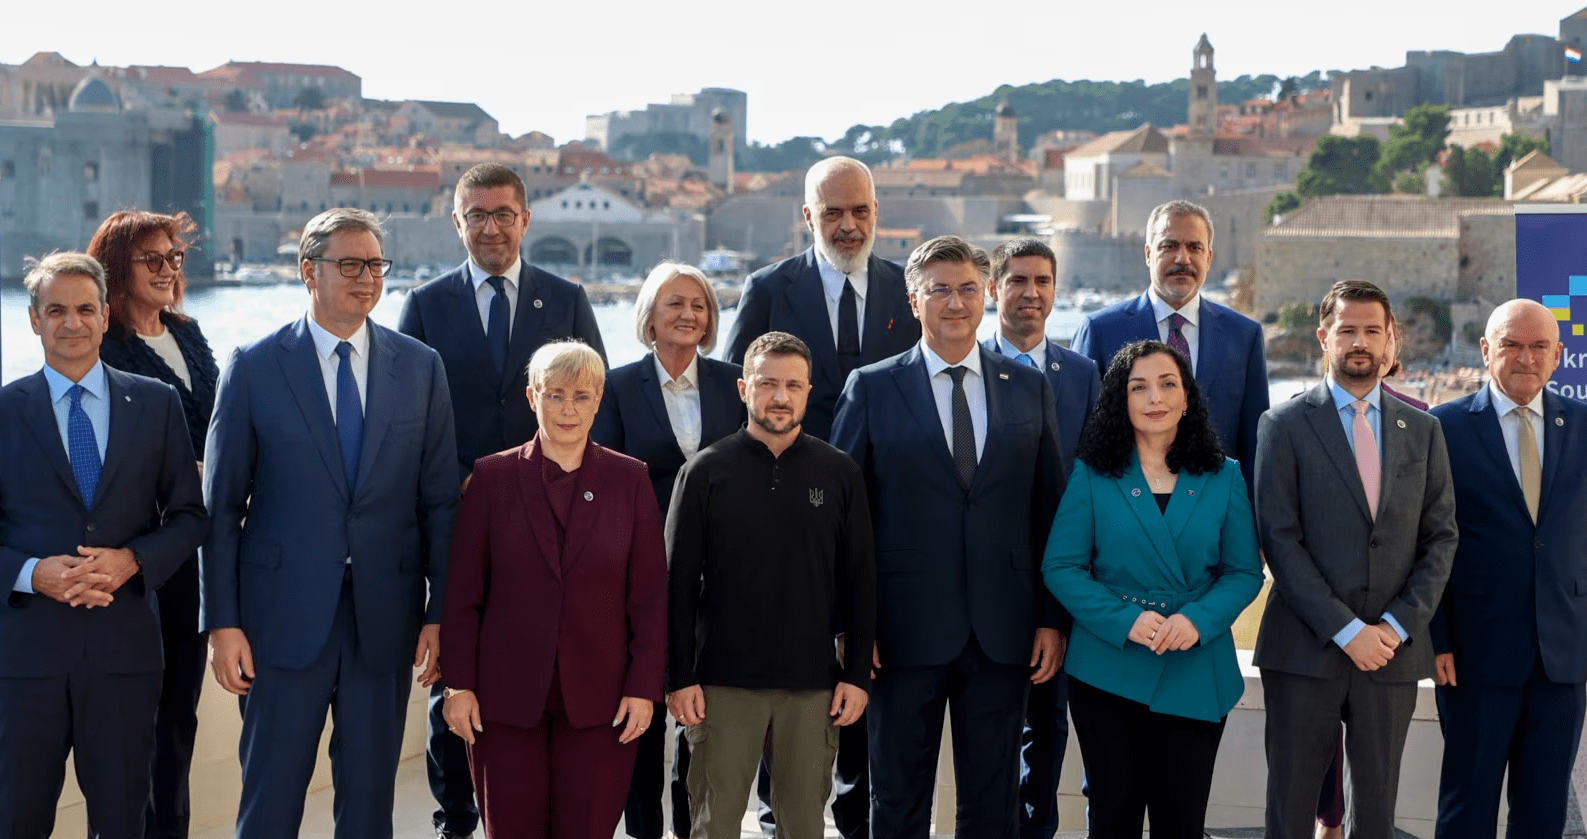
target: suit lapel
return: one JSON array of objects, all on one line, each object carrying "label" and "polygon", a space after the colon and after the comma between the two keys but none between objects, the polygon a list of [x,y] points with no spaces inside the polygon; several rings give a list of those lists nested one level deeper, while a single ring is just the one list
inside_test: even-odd
[{"label": "suit lapel", "polygon": [[[1160,340],[1155,313],[1148,293],[1143,293],[1133,301],[1131,312],[1132,336],[1126,336],[1113,351],[1114,353],[1125,344],[1141,339]],[[1105,369],[1107,358],[1100,366]]]},{"label": "suit lapel", "polygon": [[[891,308],[878,292],[879,286],[877,279],[880,272],[881,260],[873,254],[868,260],[867,272],[868,284],[864,321],[862,328],[862,363],[868,363],[886,357],[878,352],[885,345],[886,338],[899,314]],[[834,337],[834,359],[835,357],[835,335]]]},{"label": "suit lapel", "polygon": [[395,392],[406,370],[401,369],[393,343],[373,322],[366,322],[369,333],[369,355],[365,386],[363,439],[358,470],[357,487],[366,488],[381,446],[389,428],[392,413],[390,409],[395,400]]},{"label": "suit lapel", "polygon": [[809,336],[808,344],[815,359],[815,367],[827,386],[836,391],[843,387],[844,382],[836,380],[838,368],[835,340],[827,310],[825,294],[813,249],[807,253],[802,268],[789,284],[786,291],[786,305],[800,325],[801,330],[797,334]]},{"label": "suit lapel", "polygon": [[[1328,384],[1324,381],[1309,391],[1305,397],[1310,408],[1306,413],[1307,419],[1332,464],[1337,471],[1343,484],[1361,512],[1371,522],[1373,515],[1368,506],[1360,474],[1355,465],[1353,451],[1345,435],[1339,413],[1335,408]],[[1386,464],[1382,473],[1386,473],[1390,470]],[[1380,488],[1380,499],[1385,495]],[[1388,425],[1386,415],[1384,425]]]},{"label": "suit lapel", "polygon": [[26,424],[34,437],[39,449],[54,469],[59,479],[82,504],[82,496],[77,484],[55,416],[47,378],[40,371],[19,384],[29,401],[29,407],[24,413]]},{"label": "suit lapel", "polygon": [[[1154,554],[1149,558],[1162,579],[1171,580],[1183,587],[1184,577],[1167,516],[1158,509],[1156,500],[1145,477],[1137,454],[1132,454],[1129,468],[1122,477],[1114,482],[1123,501],[1135,516],[1154,547]],[[1174,506],[1175,498],[1170,498],[1170,511]],[[1178,482],[1183,482],[1187,475],[1181,475]]]},{"label": "suit lapel", "polygon": [[1387,506],[1397,490],[1396,481],[1399,464],[1416,460],[1415,444],[1405,422],[1405,414],[1416,409],[1385,393],[1379,397],[1382,415],[1380,425],[1382,458],[1381,479],[1379,497],[1379,513]]},{"label": "suit lapel", "polygon": [[1500,487],[1490,487],[1491,491],[1503,492],[1517,508],[1525,509],[1525,498],[1508,456],[1508,449],[1505,443],[1496,408],[1492,404],[1488,388],[1484,386],[1475,393],[1470,404],[1470,420],[1493,474],[1506,476]]},{"label": "suit lapel", "polygon": [[[736,431],[744,418],[744,411],[739,411],[733,421],[728,421],[728,417],[735,417],[735,413],[721,408],[716,404],[718,388],[724,393],[736,393],[736,379],[722,382],[726,375],[719,376],[715,365],[710,364],[703,356],[698,366],[701,402],[702,428],[701,449],[710,441],[723,439]],[[734,403],[742,407],[742,401]]]},{"label": "suit lapel", "polygon": [[345,498],[351,499],[339,452],[335,447],[337,438],[319,359],[305,316],[280,337],[281,352],[278,358],[285,379],[325,466]]},{"label": "suit lapel", "polygon": [[[676,450],[680,459],[684,456],[676,443],[676,436],[672,431],[671,420],[667,412],[659,374],[656,369],[656,359],[653,353],[646,355],[639,368],[639,390],[642,398],[650,408],[654,420],[671,447]],[[697,376],[700,395],[704,394],[703,379]],[[697,372],[703,372],[704,365],[697,365]],[[705,413],[702,409],[702,422]]]},{"label": "suit lapel", "polygon": [[1202,393],[1217,393],[1221,369],[1228,365],[1220,364],[1219,355],[1232,346],[1225,335],[1223,314],[1205,300],[1199,300],[1199,311],[1197,358],[1195,378]]},{"label": "suit lapel", "polygon": [[135,420],[145,410],[140,401],[134,401],[129,393],[130,383],[122,373],[106,366],[107,388],[107,399],[109,403],[109,436],[99,482],[100,491],[96,492],[96,499],[106,494],[103,490],[110,488],[116,473],[134,446],[138,445],[136,432],[143,425]]},{"label": "suit lapel", "polygon": [[[521,260],[519,277],[517,285],[517,305],[509,340],[506,368],[498,385],[502,395],[507,396],[506,392],[527,364],[529,357],[542,340],[544,315],[543,302],[539,296],[536,280],[535,271],[526,260]],[[489,358],[488,349],[485,358]]]},{"label": "suit lapel", "polygon": [[930,441],[929,445],[944,467],[957,474],[953,466],[953,460],[938,413],[934,396],[929,382],[923,357],[918,345],[906,353],[890,370],[890,376],[901,394],[903,402],[913,420]]},{"label": "suit lapel", "polygon": [[1566,444],[1567,435],[1565,406],[1561,398],[1545,390],[1543,394],[1543,404],[1544,442],[1539,513],[1539,522],[1548,501],[1553,495],[1552,489],[1558,476],[1561,452]]},{"label": "suit lapel", "polygon": [[450,334],[466,346],[467,356],[484,360],[478,367],[477,375],[489,381],[493,376],[489,362],[490,354],[484,326],[480,318],[476,291],[472,282],[471,263],[465,262],[455,277],[444,290],[444,311]]},{"label": "suit lapel", "polygon": [[557,545],[555,520],[544,491],[541,457],[537,448],[538,438],[533,438],[520,449],[520,457],[517,462],[518,490],[520,497],[520,509],[524,511],[541,558],[546,564],[554,577],[560,580],[562,576],[561,560]]},{"label": "suit lapel", "polygon": [[571,505],[564,546],[566,568],[570,572],[582,558],[584,550],[596,528],[597,501],[601,501],[597,491],[603,489],[601,479],[604,451],[587,442],[581,465],[575,477],[574,497]]}]

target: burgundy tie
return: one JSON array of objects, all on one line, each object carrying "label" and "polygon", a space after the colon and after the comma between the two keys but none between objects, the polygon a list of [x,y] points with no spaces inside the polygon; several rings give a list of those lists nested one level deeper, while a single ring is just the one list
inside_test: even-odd
[{"label": "burgundy tie", "polygon": [[1191,359],[1188,343],[1182,331],[1183,326],[1188,323],[1188,319],[1176,312],[1169,317],[1169,330],[1167,343],[1169,347],[1182,355],[1188,363]]}]

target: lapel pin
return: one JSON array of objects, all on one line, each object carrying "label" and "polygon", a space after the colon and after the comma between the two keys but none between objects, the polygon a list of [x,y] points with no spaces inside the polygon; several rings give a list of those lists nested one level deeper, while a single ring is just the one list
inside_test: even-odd
[{"label": "lapel pin", "polygon": [[890,318],[887,327],[888,332],[892,331],[896,319]]},{"label": "lapel pin", "polygon": [[534,307],[538,309],[543,307],[543,301],[540,299],[535,299],[533,302]]},{"label": "lapel pin", "polygon": [[587,491],[583,493],[584,500],[589,501],[593,501],[593,492]]},{"label": "lapel pin", "polygon": [[1007,373],[999,373],[999,380],[1007,380],[1009,377]]},{"label": "lapel pin", "polygon": [[1406,428],[1405,420],[1401,419],[1396,421],[1397,427],[1402,429]]},{"label": "lapel pin", "polygon": [[1061,367],[1059,362],[1053,361],[1055,362],[1051,362],[1050,366],[1053,371],[1056,372],[1060,371]]},{"label": "lapel pin", "polygon": [[1561,427],[1564,425],[1564,421],[1563,417],[1556,417],[1555,422],[1556,426]]},{"label": "lapel pin", "polygon": [[131,400],[130,395],[124,395],[124,400],[129,403],[133,400]]},{"label": "lapel pin", "polygon": [[1141,491],[1138,487],[1131,490],[1131,495],[1135,497],[1139,497],[1141,495]]},{"label": "lapel pin", "polygon": [[1196,494],[1194,490],[1187,490],[1188,497],[1189,496],[1193,498]]}]

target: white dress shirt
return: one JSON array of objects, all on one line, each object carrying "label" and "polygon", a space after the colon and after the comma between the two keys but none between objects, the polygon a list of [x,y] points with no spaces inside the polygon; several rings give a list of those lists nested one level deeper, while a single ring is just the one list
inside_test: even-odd
[{"label": "white dress shirt", "polygon": [[[337,404],[337,380],[340,358],[335,351],[342,339],[335,336],[318,324],[310,314],[307,320],[318,358],[333,422],[336,420]],[[353,346],[349,358],[361,405],[367,405],[366,392],[369,336],[367,321],[347,340]]]},{"label": "white dress shirt", "polygon": [[1040,341],[1028,352],[1021,351],[999,333],[993,333],[994,344],[1000,354],[1012,360],[1017,360],[1022,353],[1030,357],[1034,364],[1036,369],[1041,370],[1046,368],[1046,349],[1047,343],[1045,339]]},{"label": "white dress shirt", "polygon": [[701,435],[702,419],[698,378],[698,354],[694,354],[683,374],[674,379],[667,371],[658,357],[653,357],[670,425],[678,445],[686,460],[691,459],[698,452]]},{"label": "white dress shirt", "polygon": [[854,286],[856,302],[856,322],[863,349],[865,301],[868,288],[868,266],[862,266],[853,273],[845,275],[832,265],[817,251],[817,264],[822,282],[831,331],[835,345],[838,337],[839,325],[839,307],[845,279]]},{"label": "white dress shirt", "polygon": [[950,365],[940,357],[922,340],[920,346],[948,449],[952,454],[953,442],[952,377],[945,371],[951,366],[961,366],[967,369],[963,382],[975,438],[977,462],[981,460],[987,432],[987,414],[986,389],[978,346],[974,349],[957,365]]},{"label": "white dress shirt", "polygon": [[[494,287],[488,283],[488,277],[494,276],[471,260],[469,262],[470,278],[475,290],[476,303],[480,316],[483,330],[488,332],[490,306],[495,296]],[[508,334],[511,335],[511,328],[516,312],[518,292],[517,284],[522,270],[522,257],[516,259],[506,273],[501,275],[505,281],[503,285],[508,304]]]},{"label": "white dress shirt", "polygon": [[[1521,474],[1519,446],[1520,420],[1516,412],[1519,405],[1503,393],[1490,381],[1488,385],[1491,400],[1498,418],[1510,465],[1519,485]],[[1543,400],[1541,389],[1525,407],[1531,411],[1530,422],[1536,444],[1540,468],[1543,461],[1544,447]]]},{"label": "white dress shirt", "polygon": [[1149,288],[1148,292],[1158,329],[1159,339],[1166,345],[1171,327],[1169,321],[1172,314],[1177,313],[1184,317],[1188,322],[1181,327],[1181,332],[1188,344],[1192,374],[1196,374],[1199,355],[1199,319],[1201,299],[1198,293],[1182,307],[1176,310],[1168,303],[1158,296],[1154,289]]}]

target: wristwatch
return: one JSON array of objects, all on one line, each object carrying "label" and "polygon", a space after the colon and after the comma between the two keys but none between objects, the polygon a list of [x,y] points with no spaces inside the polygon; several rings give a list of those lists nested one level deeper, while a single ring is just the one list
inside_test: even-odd
[{"label": "wristwatch", "polygon": [[468,689],[443,688],[443,696],[446,700],[452,698],[458,695],[472,692]]}]

